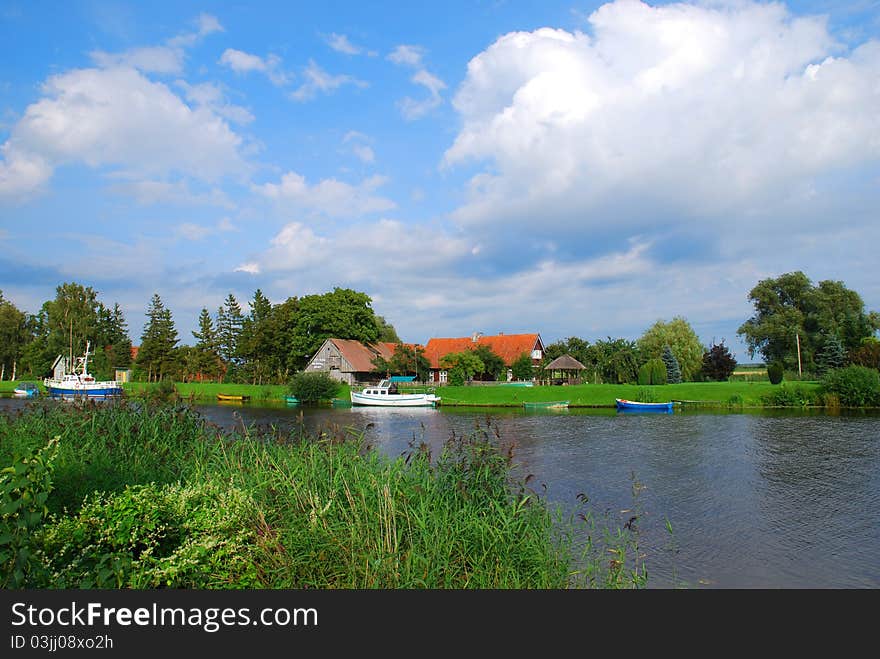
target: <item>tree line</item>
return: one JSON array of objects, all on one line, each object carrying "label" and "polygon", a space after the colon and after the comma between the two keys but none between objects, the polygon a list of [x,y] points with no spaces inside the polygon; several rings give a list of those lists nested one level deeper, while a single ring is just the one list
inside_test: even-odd
[{"label": "tree line", "polygon": [[90,371],[101,380],[114,377],[116,368],[131,368],[134,380],[153,381],[167,380],[184,381],[202,380],[262,384],[288,382],[293,374],[302,369],[326,338],[339,337],[370,343],[378,341],[400,342],[393,326],[371,309],[372,300],[367,294],[338,287],[327,293],[288,298],[274,306],[258,288],[245,311],[231,292],[213,315],[206,307],[201,310],[193,345],[181,345],[173,314],[158,294],[154,294],[146,310],[147,318],[134,359],[126,321],[118,304],[107,308],[92,288],[74,282],[57,286],[55,299],[44,303],[38,313],[28,316],[0,295],[0,366],[11,379],[13,371],[39,378],[48,375],[56,355],[83,355],[88,340],[91,344]]},{"label": "tree line", "polygon": [[[370,343],[380,341],[398,344],[392,358],[373,361],[376,374],[411,374],[424,381],[431,368],[420,347],[402,344],[393,326],[372,310],[372,299],[365,293],[338,287],[327,293],[288,298],[275,305],[258,288],[244,310],[232,292],[214,312],[202,307],[193,345],[182,345],[171,311],[155,293],[146,310],[147,318],[134,361],[128,327],[119,304],[105,305],[92,288],[71,281],[57,287],[55,299],[45,302],[36,314],[26,314],[0,293],[0,379],[48,375],[56,355],[82,356],[88,340],[91,344],[90,371],[101,379],[114,377],[114,368],[132,368],[134,379],[152,381],[171,379],[178,381],[207,380],[249,383],[285,383],[305,366],[325,339],[336,337]],[[799,271],[760,281],[747,295],[755,313],[736,330],[744,339],[752,357],[759,355],[773,370],[799,371],[809,378],[851,364],[880,369],[880,313],[866,311],[862,298],[839,281],[825,280],[815,285]],[[725,380],[737,365],[724,341],[704,346],[685,317],[678,316],[667,322],[660,319],[637,340],[607,337],[593,342],[574,336],[546,345],[543,362],[536,374],[528,353],[508,365],[486,345],[444,357],[440,365],[448,370],[450,384],[470,379],[503,380],[509,367],[516,379],[531,379],[556,357],[569,354],[586,366],[579,379],[589,382],[657,384],[665,373],[666,381]]]}]

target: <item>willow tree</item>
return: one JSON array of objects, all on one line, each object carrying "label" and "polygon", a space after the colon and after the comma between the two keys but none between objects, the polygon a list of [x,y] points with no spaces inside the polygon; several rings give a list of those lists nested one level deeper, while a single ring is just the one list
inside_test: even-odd
[{"label": "willow tree", "polygon": [[647,330],[637,342],[640,356],[645,361],[656,358],[663,358],[664,346],[669,346],[680,368],[682,380],[692,381],[697,373],[701,370],[704,352],[704,348],[694,330],[684,317],[677,316],[668,322],[659,320]]}]

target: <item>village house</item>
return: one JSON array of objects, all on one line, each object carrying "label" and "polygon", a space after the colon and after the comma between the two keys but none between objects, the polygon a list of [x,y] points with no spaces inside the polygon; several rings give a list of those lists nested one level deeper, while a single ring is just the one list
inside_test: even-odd
[{"label": "village house", "polygon": [[475,333],[471,337],[455,338],[431,338],[425,347],[425,357],[429,360],[431,370],[430,381],[439,384],[445,384],[448,379],[448,372],[440,366],[440,360],[446,355],[476,348],[481,345],[485,345],[502,358],[508,369],[506,378],[509,382],[513,377],[509,366],[524,353],[530,355],[535,366],[540,364],[544,354],[544,345],[539,334],[515,334],[507,335],[500,333],[494,336],[485,336],[480,333]]},{"label": "village house", "polygon": [[359,341],[333,338],[328,338],[321,346],[306,366],[304,373],[327,372],[333,378],[351,385],[376,380],[375,367],[372,362],[377,357],[383,357],[386,361],[391,359],[394,353],[396,344],[388,342],[380,342],[372,344],[365,344]]}]

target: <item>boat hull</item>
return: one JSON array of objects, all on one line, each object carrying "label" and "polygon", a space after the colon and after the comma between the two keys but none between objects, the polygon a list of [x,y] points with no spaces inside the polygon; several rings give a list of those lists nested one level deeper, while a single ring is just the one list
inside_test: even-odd
[{"label": "boat hull", "polygon": [[634,401],[630,401],[623,399],[616,399],[616,403],[617,409],[622,411],[643,412],[650,412],[671,413],[673,410],[673,402],[650,403]]},{"label": "boat hull", "polygon": [[432,394],[365,394],[358,392],[351,392],[350,396],[352,405],[363,406],[400,407],[431,407],[439,403],[440,399]]},{"label": "boat hull", "polygon": [[124,394],[122,387],[114,386],[93,386],[69,387],[53,386],[49,385],[47,388],[47,394],[53,398],[67,400],[71,400],[92,399],[97,400],[120,397]]}]

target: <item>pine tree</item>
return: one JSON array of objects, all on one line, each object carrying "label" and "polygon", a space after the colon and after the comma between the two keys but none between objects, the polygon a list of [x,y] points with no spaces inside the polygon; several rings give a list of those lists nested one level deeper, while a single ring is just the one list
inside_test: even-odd
[{"label": "pine tree", "polygon": [[172,372],[175,364],[174,349],[178,341],[177,333],[170,310],[165,307],[158,294],[154,294],[147,312],[148,321],[145,325],[138,357],[138,363],[147,370],[149,380],[159,380]]},{"label": "pine tree", "polygon": [[667,382],[670,384],[677,384],[682,382],[681,372],[678,361],[672,351],[669,345],[665,345],[663,351],[661,358],[666,366],[667,372]]},{"label": "pine tree", "polygon": [[842,342],[836,334],[826,334],[823,338],[822,346],[816,358],[816,363],[819,373],[823,374],[827,371],[843,367],[846,362],[846,352]]},{"label": "pine tree", "polygon": [[198,341],[194,347],[196,352],[194,362],[199,372],[210,377],[218,376],[219,370],[219,356],[217,352],[217,337],[211,316],[207,309],[203,307],[199,319],[199,332],[193,331],[192,335]]},{"label": "pine tree", "polygon": [[236,351],[243,324],[243,317],[240,306],[231,292],[218,311],[216,328],[218,351],[225,361],[230,362],[234,361],[237,355]]}]

